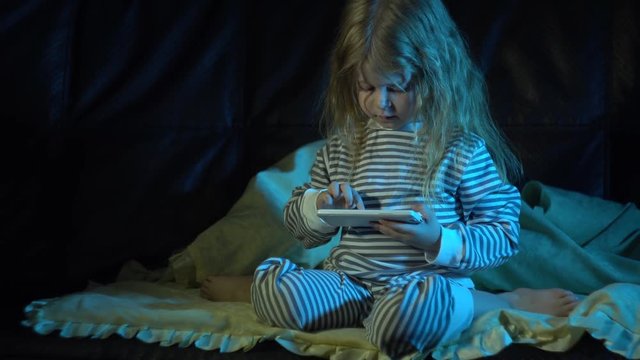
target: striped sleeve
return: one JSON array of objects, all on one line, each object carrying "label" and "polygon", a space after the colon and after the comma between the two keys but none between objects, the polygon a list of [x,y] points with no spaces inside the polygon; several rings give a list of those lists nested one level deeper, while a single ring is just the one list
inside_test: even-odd
[{"label": "striped sleeve", "polygon": [[310,172],[310,181],[302,185],[298,186],[292,191],[292,195],[284,207],[284,222],[285,226],[292,235],[302,243],[305,248],[311,248],[319,246],[328,242],[340,229],[319,223],[318,219],[313,219],[318,216],[310,213],[304,209],[309,207],[308,201],[315,201],[315,196],[308,196],[312,189],[326,189],[331,181],[328,166],[328,144],[325,144],[317,153],[316,158]]},{"label": "striped sleeve", "polygon": [[520,194],[516,187],[503,181],[499,175],[492,159],[483,142],[478,142],[470,153],[460,176],[460,181],[458,191],[464,223],[458,222],[451,224],[449,228],[456,231],[462,239],[462,255],[459,266],[459,270],[473,271],[500,266],[517,253],[520,229],[519,218],[521,202]]}]

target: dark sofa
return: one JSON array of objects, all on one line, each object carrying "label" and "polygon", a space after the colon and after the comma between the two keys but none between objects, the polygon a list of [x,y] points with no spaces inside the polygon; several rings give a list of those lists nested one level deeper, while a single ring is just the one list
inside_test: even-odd
[{"label": "dark sofa", "polygon": [[[88,340],[35,335],[20,325],[23,307],[32,300],[62,295],[85,287],[89,281],[111,282],[124,262],[134,258],[150,268],[164,267],[172,253],[190,243],[200,232],[226,214],[254,173],[272,164],[297,147],[320,137],[317,124],[329,53],[343,1],[152,1],[6,0],[0,3],[0,85],[3,89],[0,110],[2,172],[0,237],[5,283],[1,348],[8,358],[204,358],[213,354],[195,349],[163,348],[126,339]],[[455,0],[446,2],[487,78],[493,113],[521,155],[527,178],[615,201],[640,203],[640,177],[635,167],[640,126],[637,119],[639,57],[638,4],[632,0],[594,1]],[[582,358],[616,358],[595,340],[586,338],[570,353],[552,355],[524,346],[511,346],[502,358]],[[248,354],[227,354],[223,357],[296,357],[272,344],[262,344]]]}]

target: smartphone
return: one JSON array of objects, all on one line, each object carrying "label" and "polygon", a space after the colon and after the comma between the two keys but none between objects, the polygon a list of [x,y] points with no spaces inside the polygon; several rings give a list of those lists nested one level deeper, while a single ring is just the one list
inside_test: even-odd
[{"label": "smartphone", "polygon": [[318,209],[318,216],[329,224],[337,227],[341,226],[345,227],[352,226],[366,227],[371,226],[371,222],[376,222],[382,219],[412,224],[417,224],[422,222],[422,217],[419,212],[412,210],[369,210],[347,209]]}]

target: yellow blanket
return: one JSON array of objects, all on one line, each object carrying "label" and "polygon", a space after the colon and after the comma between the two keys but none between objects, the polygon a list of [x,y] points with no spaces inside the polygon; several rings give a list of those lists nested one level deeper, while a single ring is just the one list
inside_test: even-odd
[{"label": "yellow blanket", "polygon": [[[176,284],[165,284],[137,281],[115,283],[52,299],[35,301],[26,308],[27,319],[23,323],[42,335],[60,330],[60,336],[105,338],[114,334],[164,346],[194,346],[206,350],[218,349],[222,352],[248,351],[258,342],[273,340],[294,353],[332,359],[389,359],[367,341],[362,328],[335,329],[311,333],[272,327],[259,323],[249,303],[213,302],[199,298],[197,289],[185,289]],[[610,285],[591,294],[566,318],[561,318],[512,310],[501,310],[488,313],[474,321],[458,340],[436,348],[432,355],[436,359],[469,359],[496,354],[511,343],[529,344],[549,351],[565,351],[575,344],[585,332],[598,339],[602,339],[609,350],[631,359],[640,359],[640,285],[618,283]],[[422,358],[427,354],[410,354],[406,359]]]}]

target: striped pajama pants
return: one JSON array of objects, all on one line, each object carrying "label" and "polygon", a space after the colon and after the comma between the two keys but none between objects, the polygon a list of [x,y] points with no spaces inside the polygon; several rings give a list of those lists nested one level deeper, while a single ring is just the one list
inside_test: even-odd
[{"label": "striped pajama pants", "polygon": [[473,317],[473,303],[470,290],[445,277],[425,272],[415,272],[395,277],[383,287],[371,287],[339,271],[327,270],[308,270],[299,267],[287,259],[270,257],[257,267],[251,289],[252,303],[258,318],[272,326],[308,331],[345,327],[365,327],[367,339],[390,357],[400,356],[414,351],[429,351],[439,344],[454,339],[469,326]]}]

